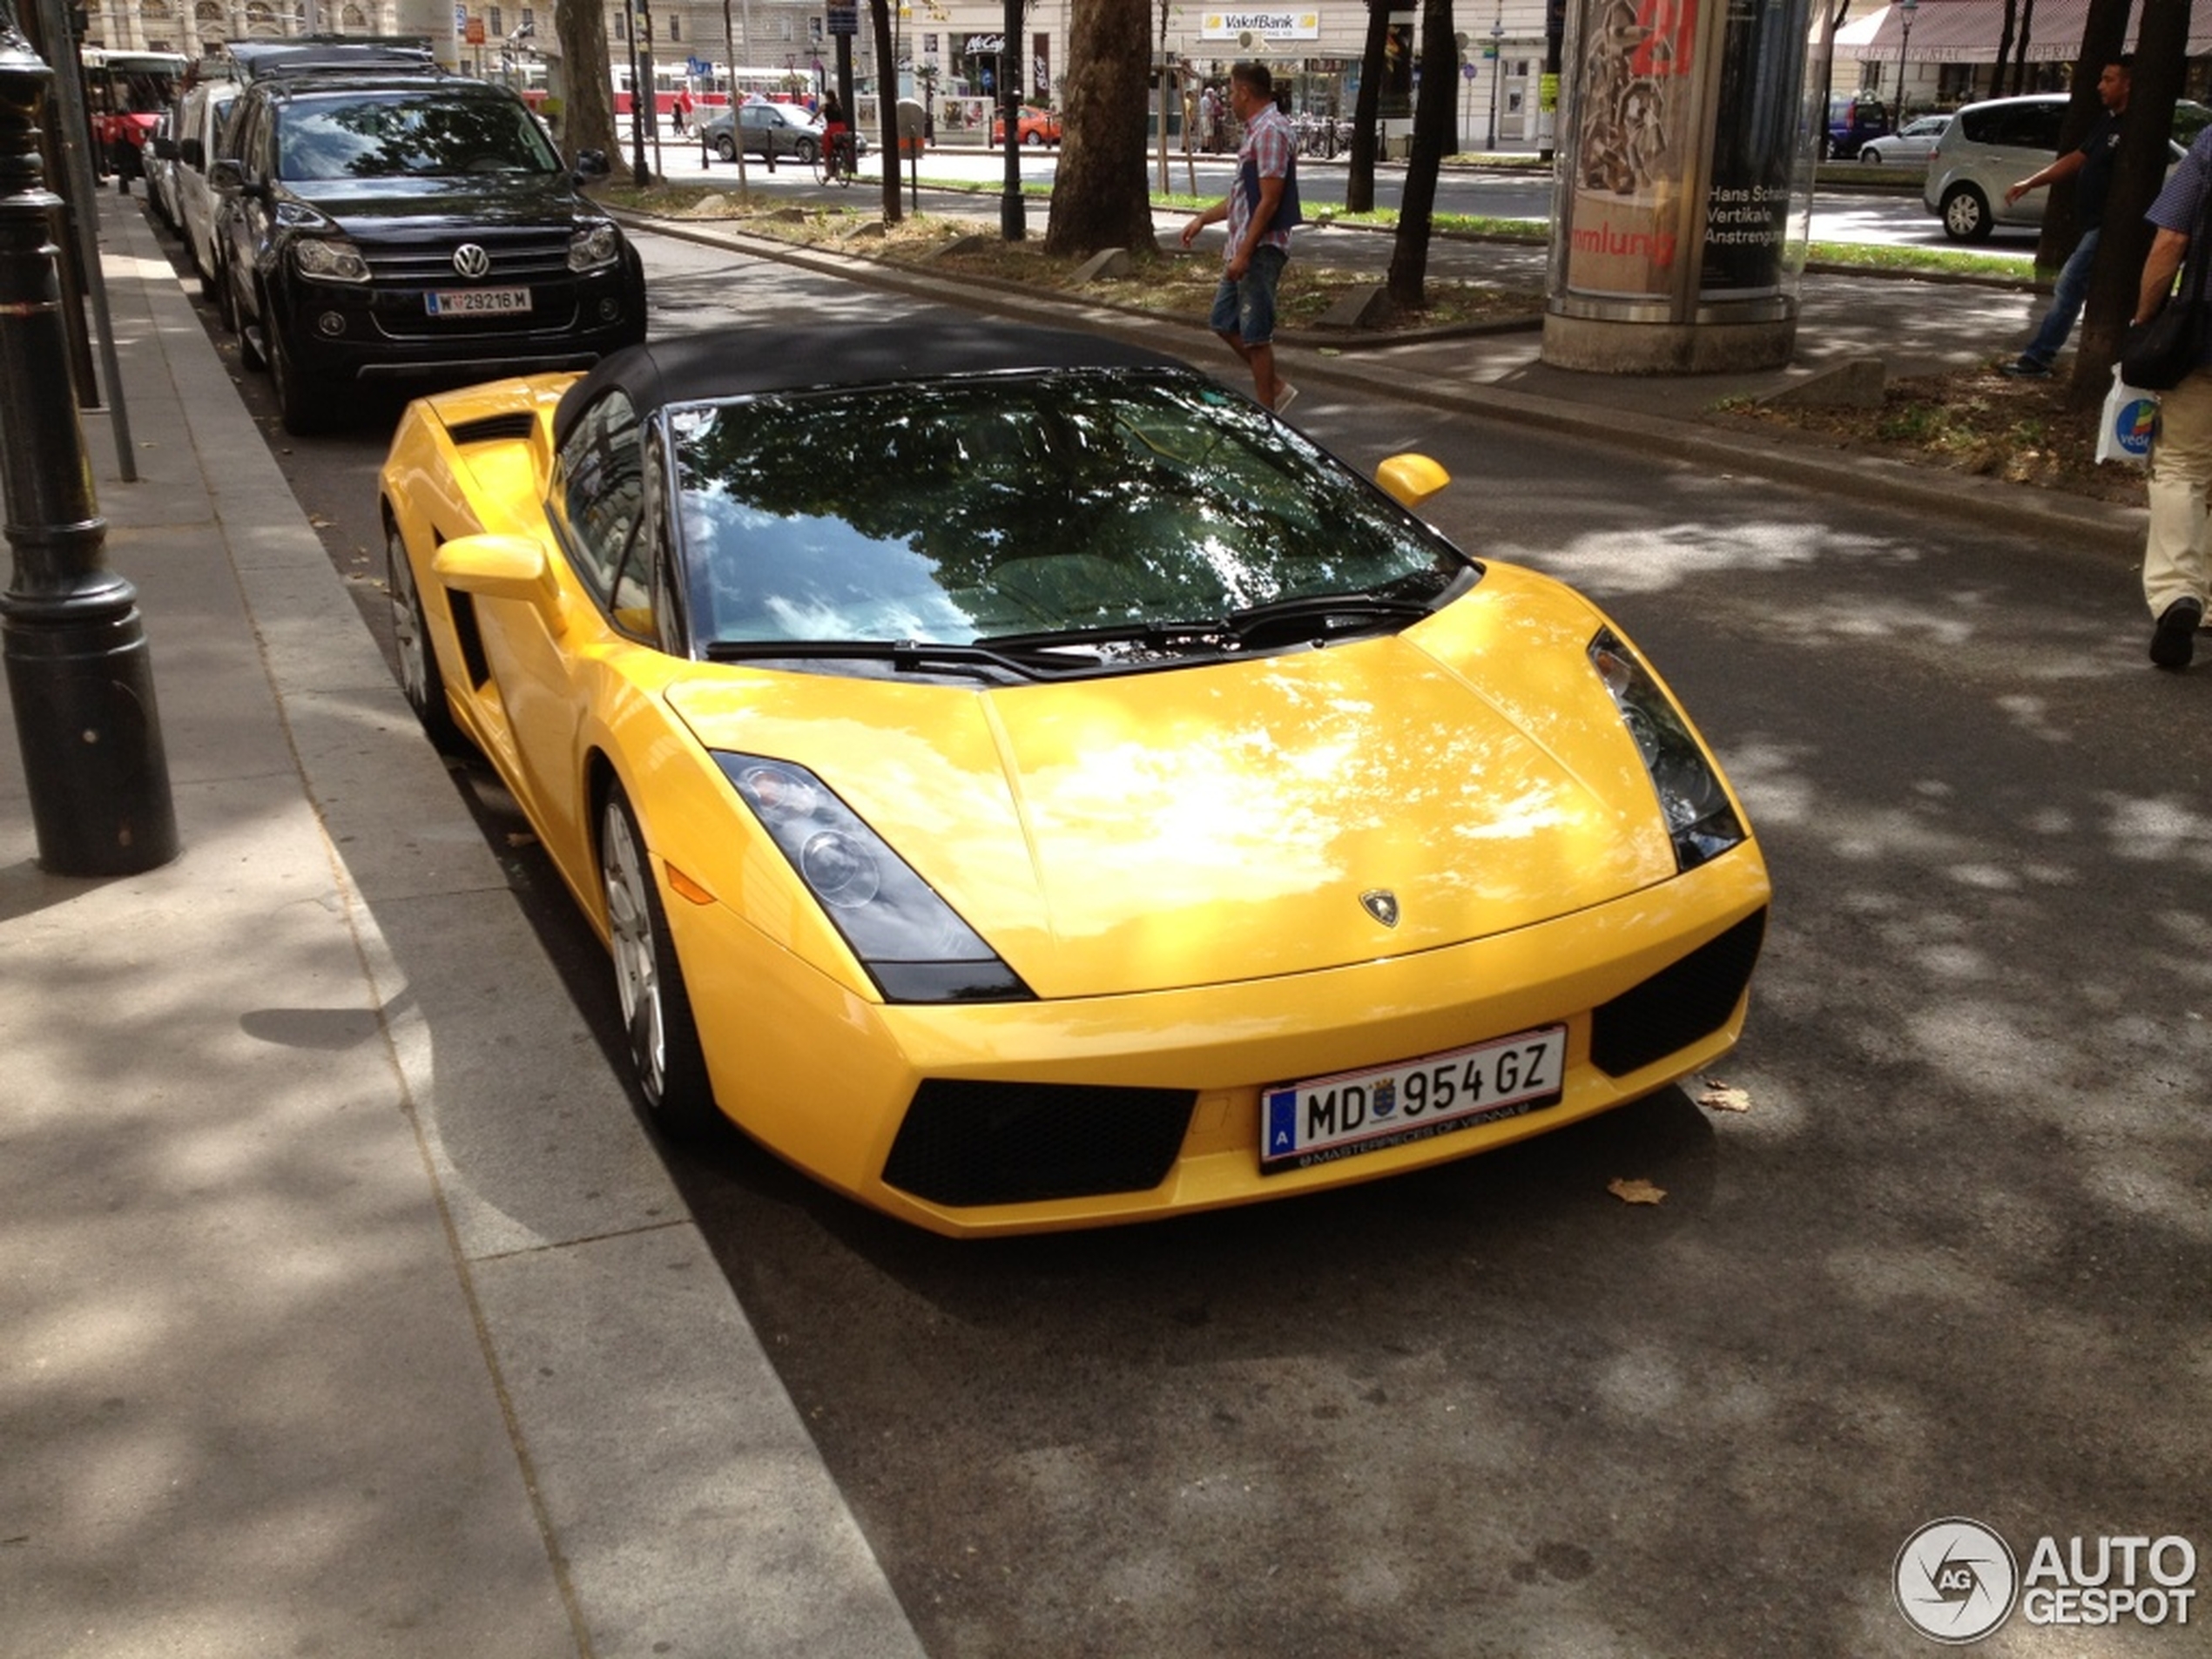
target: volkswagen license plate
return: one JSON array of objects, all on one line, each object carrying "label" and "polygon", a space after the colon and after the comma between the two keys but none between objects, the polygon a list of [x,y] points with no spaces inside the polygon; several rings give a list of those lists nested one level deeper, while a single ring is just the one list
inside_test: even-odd
[{"label": "volkswagen license plate", "polygon": [[426,295],[428,313],[433,315],[493,315],[527,313],[532,309],[531,289],[525,287],[430,291]]},{"label": "volkswagen license plate", "polygon": [[1371,1070],[1352,1071],[1263,1089],[1261,1096],[1262,1173],[1279,1173],[1382,1150],[1538,1109],[1561,1100],[1567,1034],[1565,1026],[1554,1026]]}]

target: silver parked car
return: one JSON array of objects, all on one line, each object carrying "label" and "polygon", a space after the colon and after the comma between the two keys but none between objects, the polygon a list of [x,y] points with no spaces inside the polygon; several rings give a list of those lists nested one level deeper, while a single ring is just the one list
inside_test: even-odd
[{"label": "silver parked car", "polygon": [[[733,112],[726,107],[702,124],[702,138],[716,155],[725,161],[735,161],[738,152],[738,132],[742,132],[744,151],[749,155],[778,159],[792,158],[810,165],[821,152],[825,129],[801,105],[761,101],[742,105]],[[867,154],[867,136],[854,130],[855,154]]]},{"label": "silver parked car", "polygon": [[[1985,101],[1961,108],[1931,151],[1923,194],[1925,206],[1941,219],[1946,235],[1953,241],[1980,241],[1996,227],[2040,227],[2049,192],[2039,188],[2008,206],[2004,199],[2007,188],[2047,165],[2056,156],[2068,98],[2066,94],[2043,94]],[[2175,105],[2170,159],[2177,162],[2185,152],[2188,139],[2212,119],[2212,109],[2185,99]]]},{"label": "silver parked car", "polygon": [[239,89],[234,81],[212,81],[198,84],[186,92],[178,106],[175,138],[167,144],[174,152],[171,175],[178,227],[186,244],[204,294],[212,299],[214,220],[216,197],[207,180],[207,165],[217,152],[219,137]]},{"label": "silver parked car", "polygon": [[1953,118],[1950,114],[1929,114],[1913,118],[1898,132],[1868,139],[1860,147],[1857,157],[1861,162],[1885,164],[1925,162]]}]

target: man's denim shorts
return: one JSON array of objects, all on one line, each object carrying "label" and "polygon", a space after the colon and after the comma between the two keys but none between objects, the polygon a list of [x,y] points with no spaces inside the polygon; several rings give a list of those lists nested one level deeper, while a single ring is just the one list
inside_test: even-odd
[{"label": "man's denim shorts", "polygon": [[1224,276],[1218,285],[1209,323],[1217,333],[1236,334],[1248,347],[1271,345],[1275,326],[1276,292],[1288,257],[1285,250],[1265,243],[1257,249],[1242,280],[1233,280]]}]

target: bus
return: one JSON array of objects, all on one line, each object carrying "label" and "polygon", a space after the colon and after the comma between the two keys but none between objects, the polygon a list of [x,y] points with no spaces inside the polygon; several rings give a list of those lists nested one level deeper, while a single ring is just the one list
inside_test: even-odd
[{"label": "bus", "polygon": [[111,50],[88,45],[80,49],[80,64],[93,153],[101,170],[128,179],[142,175],[142,150],[162,112],[172,103],[188,64],[183,53]]}]

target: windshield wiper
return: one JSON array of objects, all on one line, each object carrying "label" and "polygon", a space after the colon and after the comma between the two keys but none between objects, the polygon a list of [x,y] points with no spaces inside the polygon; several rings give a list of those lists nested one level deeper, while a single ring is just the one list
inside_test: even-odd
[{"label": "windshield wiper", "polygon": [[1028,652],[1056,652],[1063,648],[1097,644],[1130,644],[1164,653],[1198,645],[1210,650],[1233,649],[1239,642],[1237,629],[1228,621],[1218,618],[1199,618],[1177,621],[1136,621],[1065,629],[981,637],[975,644],[995,650]]},{"label": "windshield wiper", "polygon": [[1320,638],[1345,630],[1338,625],[1340,621],[1353,624],[1352,631],[1370,632],[1384,623],[1415,620],[1432,613],[1435,599],[1394,597],[1381,592],[1354,592],[1343,594],[1302,596],[1241,609],[1231,613],[1230,624],[1244,644],[1252,645],[1257,637],[1287,635],[1293,638],[1318,624],[1318,632],[1303,636]]},{"label": "windshield wiper", "polygon": [[712,640],[703,646],[707,660],[720,663],[787,659],[850,660],[886,663],[900,672],[963,674],[978,679],[995,680],[1007,675],[1032,679],[1040,678],[1039,670],[1055,667],[1051,661],[1037,662],[980,645],[909,641],[831,640]]},{"label": "windshield wiper", "polygon": [[[1056,631],[975,641],[964,646],[921,639],[707,639],[705,656],[708,661],[776,661],[779,659],[824,659],[827,661],[881,661],[904,675],[966,675],[973,679],[1055,679],[1062,675],[1088,675],[1120,665],[1096,652],[1056,651],[1072,639],[1080,645],[1094,642]],[[1114,639],[1133,637],[1115,631]]]}]

